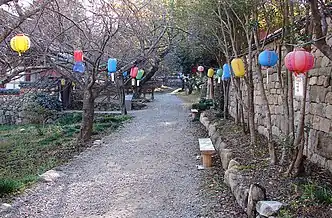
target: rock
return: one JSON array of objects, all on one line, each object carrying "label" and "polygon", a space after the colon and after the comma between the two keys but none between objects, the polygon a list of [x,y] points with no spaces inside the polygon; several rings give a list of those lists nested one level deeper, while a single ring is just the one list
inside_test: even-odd
[{"label": "rock", "polygon": [[44,173],[45,174],[40,175],[40,179],[45,182],[52,182],[59,178],[60,177],[62,176],[56,171],[54,170],[50,170]]},{"label": "rock", "polygon": [[256,210],[261,216],[265,216],[268,217],[274,215],[272,214],[276,214],[283,205],[283,204],[277,201],[258,201],[256,205]]},{"label": "rock", "polygon": [[220,152],[219,153],[222,164],[224,170],[227,170],[230,162],[233,157],[233,154],[231,149],[220,149]]},{"label": "rock", "polygon": [[247,213],[248,217],[250,218],[255,216],[256,215],[255,212],[256,204],[258,201],[262,201],[266,199],[266,189],[258,184],[251,184],[250,187],[248,196]]},{"label": "rock", "polygon": [[216,128],[216,123],[211,124],[208,128],[208,133],[210,134],[208,134],[210,137],[215,134],[217,129]]},{"label": "rock", "polygon": [[238,162],[234,159],[230,160],[230,161],[228,165],[228,168],[226,169],[230,169],[235,167],[233,166],[238,166],[241,164]]},{"label": "rock", "polygon": [[1,210],[5,210],[11,207],[11,205],[7,203],[2,203],[4,204],[1,204],[0,208]]},{"label": "rock", "polygon": [[218,133],[218,135],[215,142],[215,148],[218,150],[222,149],[220,147],[220,145],[222,141],[222,139],[219,135]]},{"label": "rock", "polygon": [[92,143],[95,145],[100,145],[101,144],[101,140],[96,140]]}]

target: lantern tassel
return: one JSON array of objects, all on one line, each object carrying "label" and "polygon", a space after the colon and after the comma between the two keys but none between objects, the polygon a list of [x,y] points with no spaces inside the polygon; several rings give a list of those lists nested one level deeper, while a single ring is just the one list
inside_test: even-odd
[{"label": "lantern tassel", "polygon": [[137,86],[139,86],[140,82],[140,80],[137,80]]},{"label": "lantern tassel", "polygon": [[268,67],[266,73],[267,71],[267,85],[269,82],[269,69]]},{"label": "lantern tassel", "polygon": [[220,85],[221,81],[221,78],[219,76],[218,78],[218,82]]},{"label": "lantern tassel", "polygon": [[132,78],[132,86],[135,86],[135,78]]},{"label": "lantern tassel", "polygon": [[111,81],[114,81],[115,77],[114,79],[114,73],[111,73]]}]

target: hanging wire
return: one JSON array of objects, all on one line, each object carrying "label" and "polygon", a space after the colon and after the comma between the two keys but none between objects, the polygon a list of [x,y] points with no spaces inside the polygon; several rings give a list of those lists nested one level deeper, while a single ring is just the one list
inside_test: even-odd
[{"label": "hanging wire", "polygon": [[323,39],[327,37],[325,36],[322,37],[317,39],[314,39],[307,42],[299,44],[293,44],[285,43],[282,45],[287,45],[297,47],[302,47],[307,45],[314,44],[314,43]]}]

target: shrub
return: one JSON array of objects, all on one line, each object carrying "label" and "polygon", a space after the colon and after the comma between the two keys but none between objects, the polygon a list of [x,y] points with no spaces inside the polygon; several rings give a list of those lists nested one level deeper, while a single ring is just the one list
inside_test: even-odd
[{"label": "shrub", "polygon": [[19,190],[23,185],[23,183],[17,181],[12,179],[0,179],[0,196],[5,196],[3,195],[8,194]]}]

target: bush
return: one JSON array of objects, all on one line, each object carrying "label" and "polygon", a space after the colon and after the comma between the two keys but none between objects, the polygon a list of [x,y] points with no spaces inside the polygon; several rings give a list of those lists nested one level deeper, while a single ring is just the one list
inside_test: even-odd
[{"label": "bush", "polygon": [[43,133],[40,127],[41,124],[44,125],[48,119],[52,118],[53,117],[57,114],[57,111],[61,110],[61,104],[56,97],[51,95],[47,93],[31,93],[33,94],[28,94],[24,97],[24,101],[22,109],[24,113],[24,117],[30,122],[28,123],[34,124],[39,134],[39,135],[43,135]]},{"label": "bush", "polygon": [[199,103],[192,104],[192,109],[196,109],[200,111],[206,110],[211,108],[210,107],[214,105],[214,103],[212,99],[201,99],[199,102]]},{"label": "bush", "polygon": [[82,114],[80,113],[66,113],[68,114],[63,114],[57,121],[60,125],[64,125],[73,124],[81,122],[82,118]]},{"label": "bush", "polygon": [[0,196],[5,196],[3,195],[8,194],[19,190],[23,185],[23,183],[17,181],[12,179],[0,179]]}]

